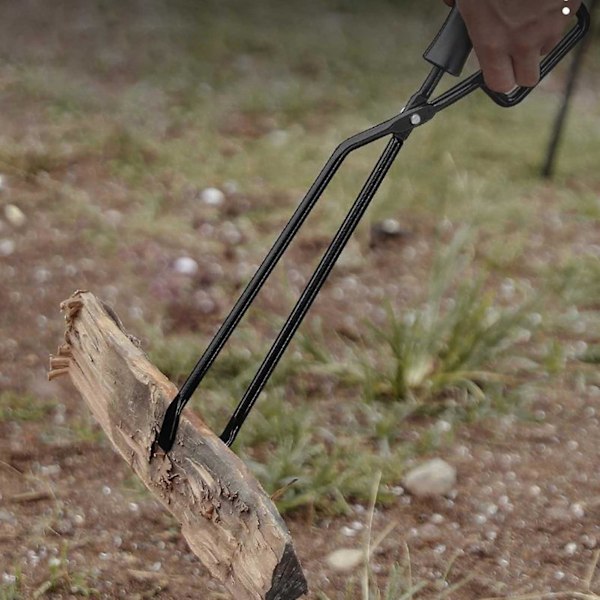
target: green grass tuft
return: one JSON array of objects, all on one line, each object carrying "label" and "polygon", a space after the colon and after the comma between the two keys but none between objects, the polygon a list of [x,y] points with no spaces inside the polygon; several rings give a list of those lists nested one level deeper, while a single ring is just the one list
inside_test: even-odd
[{"label": "green grass tuft", "polygon": [[51,401],[43,401],[29,394],[21,394],[14,391],[5,391],[0,394],[0,421],[8,420],[17,421],[38,421],[44,418],[54,410],[56,403]]},{"label": "green grass tuft", "polygon": [[376,339],[387,356],[387,364],[382,368],[366,365],[367,372],[365,394],[368,399],[392,400],[421,405],[449,401],[469,404],[483,402],[487,395],[499,392],[517,381],[519,363],[516,359],[523,356],[522,341],[530,336],[533,325],[531,317],[533,302],[527,301],[515,307],[503,307],[490,289],[486,275],[473,270],[467,253],[465,236],[460,234],[437,260],[433,268],[425,300],[422,305],[401,317],[396,314],[391,305],[387,305],[388,319],[384,328],[372,327]]}]

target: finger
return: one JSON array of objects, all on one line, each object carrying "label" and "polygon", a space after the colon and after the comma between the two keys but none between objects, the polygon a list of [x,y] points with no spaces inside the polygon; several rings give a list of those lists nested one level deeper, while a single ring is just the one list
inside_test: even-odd
[{"label": "finger", "polygon": [[512,61],[508,54],[500,51],[483,51],[478,52],[478,57],[481,69],[483,73],[486,86],[491,90],[497,92],[506,93],[513,89],[516,84]]},{"label": "finger", "polygon": [[534,87],[538,84],[540,77],[540,60],[538,51],[530,51],[512,57],[513,69],[516,83],[520,86],[527,87]]}]

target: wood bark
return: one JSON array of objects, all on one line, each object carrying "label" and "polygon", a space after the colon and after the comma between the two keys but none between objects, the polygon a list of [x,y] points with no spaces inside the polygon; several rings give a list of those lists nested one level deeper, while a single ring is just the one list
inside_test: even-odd
[{"label": "wood bark", "polygon": [[67,324],[64,343],[50,360],[50,379],[67,373],[113,445],[149,490],[182,523],[182,533],[193,551],[214,578],[220,581],[236,600],[294,600],[307,592],[307,585],[288,530],[272,501],[242,461],[193,413],[186,411],[182,416],[175,445],[167,455],[157,446],[156,439],[166,408],[178,390],[146,357],[135,338],[127,334],[115,312],[90,293],[79,291],[61,304]]}]

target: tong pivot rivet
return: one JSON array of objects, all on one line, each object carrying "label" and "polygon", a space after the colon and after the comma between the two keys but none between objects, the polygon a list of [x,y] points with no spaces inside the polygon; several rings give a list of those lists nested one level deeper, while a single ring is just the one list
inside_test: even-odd
[{"label": "tong pivot rivet", "polygon": [[420,115],[418,113],[414,113],[416,114],[411,115],[410,120],[411,124],[415,126],[419,125],[420,124],[422,120]]}]

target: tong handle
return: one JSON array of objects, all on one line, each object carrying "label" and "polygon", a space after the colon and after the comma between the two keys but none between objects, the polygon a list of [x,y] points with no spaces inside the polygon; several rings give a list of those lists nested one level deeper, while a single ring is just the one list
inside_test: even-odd
[{"label": "tong handle", "polygon": [[[591,21],[589,9],[584,0],[577,12],[577,24],[571,28],[559,43],[555,47],[542,61],[540,67],[540,80],[544,78],[573,48],[585,35],[589,31]],[[501,93],[495,92],[483,85],[482,89],[495,103],[502,107],[511,107],[520,103],[535,88],[525,87],[517,87],[508,93]]]},{"label": "tong handle", "polygon": [[467,29],[458,9],[455,5],[451,10],[446,20],[432,42],[423,55],[426,60],[435,66],[454,76],[459,76],[461,73],[472,49],[472,43],[468,34]]}]

